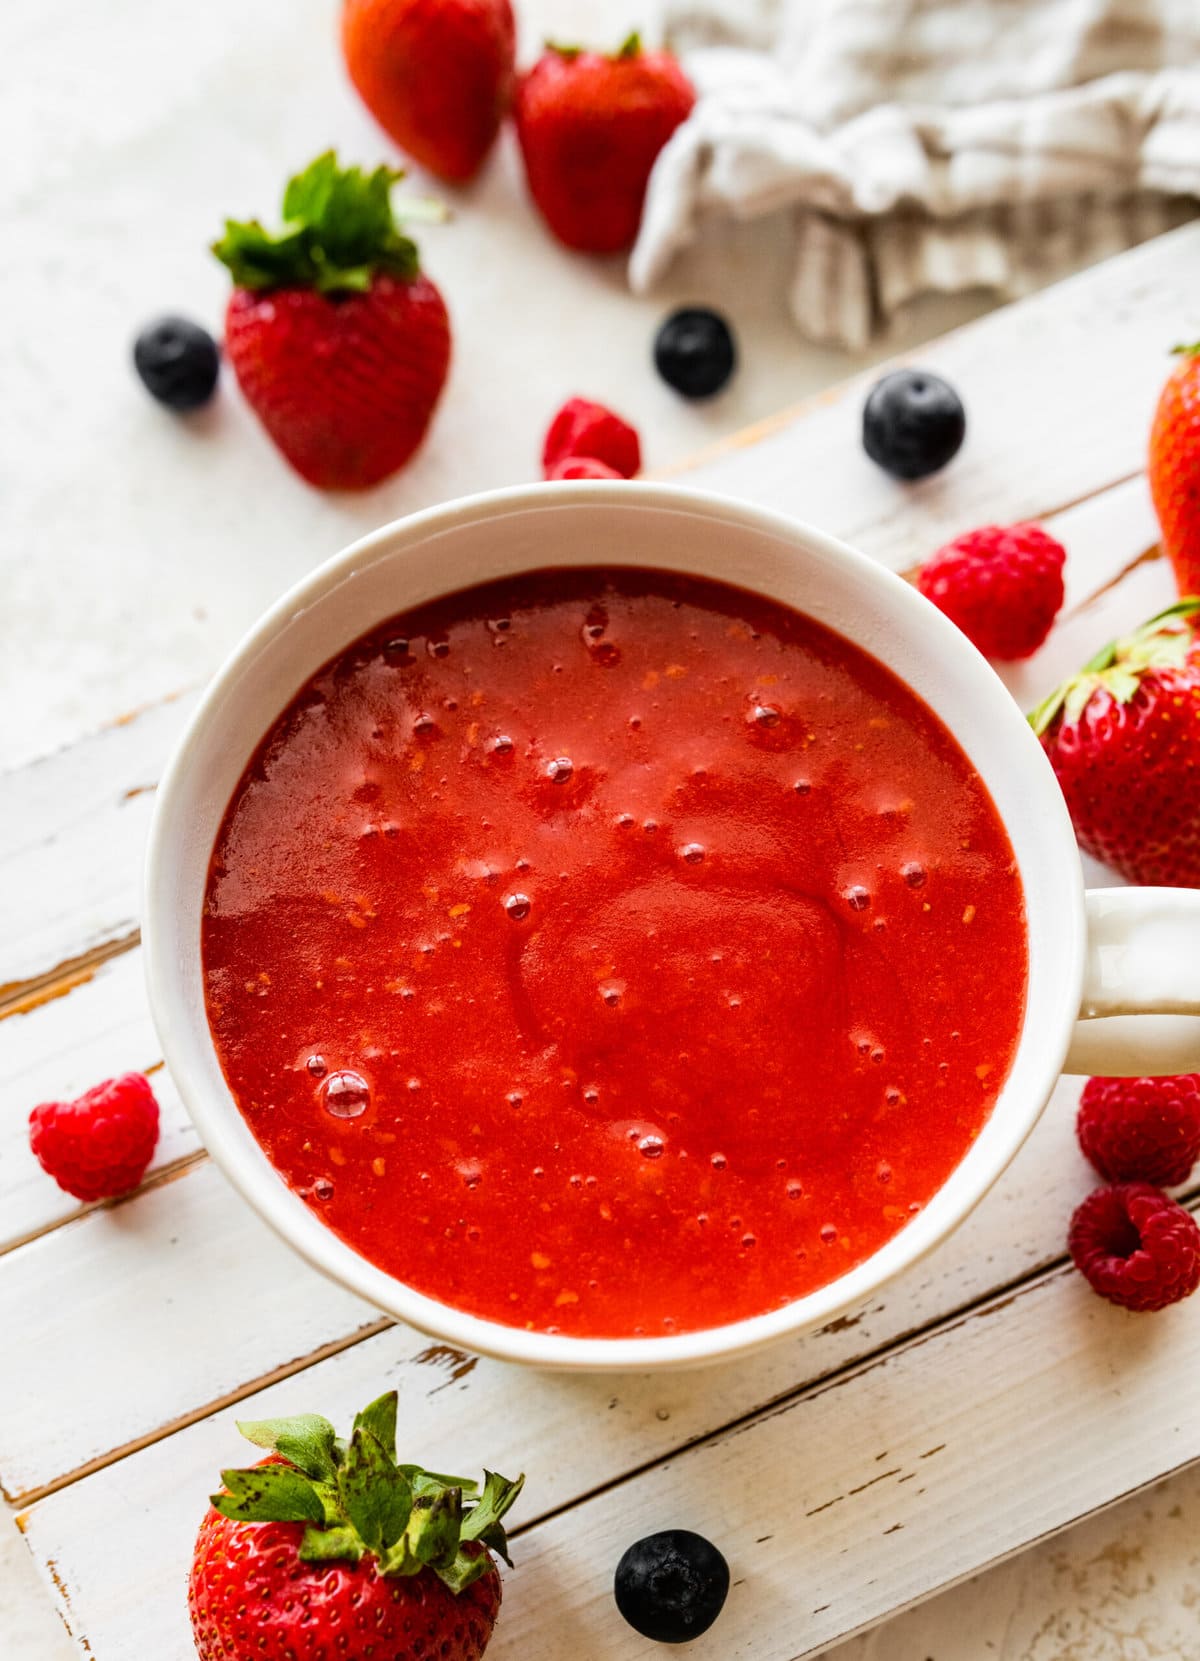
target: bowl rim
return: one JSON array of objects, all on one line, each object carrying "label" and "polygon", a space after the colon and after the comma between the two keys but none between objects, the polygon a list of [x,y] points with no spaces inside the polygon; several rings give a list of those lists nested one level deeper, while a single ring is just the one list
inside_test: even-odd
[{"label": "bowl rim", "polygon": [[[466,1351],[551,1369],[596,1372],[657,1370],[726,1360],[823,1326],[863,1307],[880,1288],[914,1266],[959,1226],[1005,1170],[1041,1115],[1062,1068],[1082,985],[1086,931],[1082,872],[1066,808],[1040,744],[1000,679],[965,637],[906,581],[868,556],[794,517],[722,494],[659,481],[568,481],[515,486],[456,499],[389,522],[359,538],[305,575],[269,607],[231,650],[201,696],[160,778],[148,837],[143,894],[143,952],[148,1000],[167,1066],[206,1149],[235,1189],[279,1237],[322,1273],[396,1319]],[[485,520],[572,506],[679,511],[759,533],[848,567],[851,574],[879,584],[914,629],[932,635],[938,647],[974,661],[979,691],[1015,739],[1018,725],[1027,735],[1029,790],[1047,834],[1043,861],[1058,864],[1058,921],[1070,931],[1064,945],[1067,974],[1055,1030],[1043,1020],[1034,1083],[1026,1080],[1023,1105],[1006,1104],[1009,1130],[969,1184],[959,1183],[954,1205],[939,1205],[962,1162],[911,1223],[846,1274],[773,1311],[717,1326],[653,1337],[589,1338],[534,1331],[476,1316],[426,1295],[374,1265],[330,1229],[288,1188],[251,1135],[228,1088],[222,1100],[191,1074],[187,1041],[196,1027],[216,1057],[205,1012],[187,1008],[171,931],[170,840],[196,750],[210,723],[227,714],[227,700],[244,667],[301,611],[314,605],[342,579],[428,538]],[[1020,1059],[1028,1071],[1031,1037],[1029,1010],[995,1117]],[[1027,938],[1051,922],[1028,914]],[[987,771],[971,760],[992,792]],[[444,594],[469,585],[447,582]],[[361,633],[383,618],[365,618]],[[1027,897],[1026,863],[1018,860]],[[256,728],[247,756],[262,735]],[[871,1268],[886,1253],[886,1268]]]}]

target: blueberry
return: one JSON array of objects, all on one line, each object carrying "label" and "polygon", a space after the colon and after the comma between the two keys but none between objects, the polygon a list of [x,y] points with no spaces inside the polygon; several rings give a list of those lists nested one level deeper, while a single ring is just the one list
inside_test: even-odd
[{"label": "blueberry", "polygon": [[655,366],[662,379],[686,399],[701,399],[714,395],[726,385],[736,365],[736,348],[729,326],[718,313],[703,308],[684,308],[672,313],[660,326],[653,345]]},{"label": "blueberry", "polygon": [[963,404],[954,389],[940,377],[924,371],[901,369],[884,376],[870,391],[863,412],[863,445],[869,457],[895,478],[917,481],[939,470],[958,452],[965,434],[966,420]]},{"label": "blueberry", "polygon": [[146,326],[139,334],[134,344],[133,355],[136,371],[152,397],[173,410],[184,411],[195,409],[207,402],[215,389],[219,370],[219,355],[216,343],[204,329],[181,316],[165,316]]},{"label": "blueberry", "polygon": [[614,1578],[614,1593],[618,1609],[627,1622],[646,1638],[665,1643],[684,1643],[706,1632],[720,1614],[730,1586],[730,1570],[721,1552],[706,1539],[688,1530],[668,1530],[648,1536],[632,1544],[620,1559]]}]

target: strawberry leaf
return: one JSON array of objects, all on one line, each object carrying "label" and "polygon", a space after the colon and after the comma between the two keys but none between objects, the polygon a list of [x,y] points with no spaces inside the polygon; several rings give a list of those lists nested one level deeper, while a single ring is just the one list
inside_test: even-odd
[{"label": "strawberry leaf", "polygon": [[353,1434],[345,1461],[338,1475],[338,1492],[346,1515],[366,1547],[382,1558],[406,1530],[413,1508],[412,1484],[396,1468],[373,1431],[360,1427]]},{"label": "strawberry leaf", "polygon": [[[214,1508],[238,1522],[297,1522],[307,1524],[298,1551],[302,1562],[358,1561],[369,1552],[384,1576],[413,1577],[428,1569],[456,1593],[493,1570],[493,1550],[509,1561],[503,1519],[523,1486],[523,1476],[514,1481],[485,1470],[483,1485],[395,1461],[397,1394],[391,1390],[358,1413],[349,1443],[338,1437],[329,1421],[317,1415],[244,1422],[239,1427],[249,1440],[289,1461],[221,1472],[227,1491],[212,1497]],[[307,181],[304,188],[316,193],[321,186],[320,177]],[[470,1493],[469,1510],[464,1517],[464,1492]]]},{"label": "strawberry leaf", "polygon": [[1159,613],[1129,635],[1112,641],[1099,650],[1076,675],[1067,679],[1032,711],[1027,719],[1038,737],[1047,732],[1061,713],[1064,725],[1076,724],[1096,692],[1105,691],[1119,706],[1131,702],[1148,672],[1184,668],[1197,644],[1196,620],[1200,610],[1200,596],[1186,596]]},{"label": "strawberry leaf", "polygon": [[326,1419],[317,1415],[303,1415],[290,1418],[255,1421],[238,1421],[237,1428],[244,1437],[258,1447],[277,1452],[311,1478],[330,1481],[336,1474],[334,1426]]},{"label": "strawberry leaf", "polygon": [[470,1553],[460,1550],[451,1563],[443,1565],[432,1565],[434,1571],[451,1592],[457,1595],[473,1583],[492,1571],[492,1561],[487,1552]]},{"label": "strawberry leaf", "polygon": [[471,1480],[453,1475],[429,1471],[419,1466],[406,1464],[398,1467],[410,1480],[415,1496],[431,1494],[444,1487],[458,1488],[466,1498],[474,1499],[478,1493],[478,1484]]},{"label": "strawberry leaf", "polygon": [[[398,1404],[398,1393],[394,1390],[378,1398],[356,1415],[353,1428],[368,1430],[374,1435],[389,1460],[394,1464],[396,1459],[396,1431]],[[404,1471],[406,1475],[420,1467],[413,1467]]]},{"label": "strawberry leaf", "polygon": [[458,1550],[462,1517],[461,1492],[455,1488],[446,1488],[416,1503],[405,1535],[414,1557],[422,1564],[448,1563],[453,1561]]},{"label": "strawberry leaf", "polygon": [[273,1521],[301,1521],[316,1523],[323,1521],[325,1513],[322,1501],[310,1479],[291,1466],[280,1464],[222,1471],[221,1479],[229,1492],[211,1496],[211,1503],[219,1513],[236,1521],[266,1522]]},{"label": "strawberry leaf", "polygon": [[383,164],[369,173],[358,167],[340,168],[335,151],[327,151],[287,183],[282,204],[284,226],[278,231],[269,231],[258,221],[226,221],[224,234],[211,249],[229,269],[237,286],[259,291],[281,286],[312,287],[323,293],[366,291],[379,271],[407,279],[417,275],[419,262],[415,244],[401,232],[391,200],[391,188],[404,174]]},{"label": "strawberry leaf", "polygon": [[363,1554],[363,1544],[352,1527],[319,1528],[310,1527],[305,1533],[298,1551],[299,1558],[305,1562],[316,1563],[340,1560],[359,1561]]},{"label": "strawberry leaf", "polygon": [[485,1470],[485,1483],[482,1497],[463,1520],[460,1538],[465,1541],[479,1540],[498,1553],[511,1567],[502,1520],[518,1496],[523,1486],[524,1476],[511,1481],[496,1473]]}]

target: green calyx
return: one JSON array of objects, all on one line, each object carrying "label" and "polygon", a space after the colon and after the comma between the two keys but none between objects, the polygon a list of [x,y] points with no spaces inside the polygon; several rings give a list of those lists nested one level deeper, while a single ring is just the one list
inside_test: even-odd
[{"label": "green calyx", "polygon": [[[606,55],[613,61],[625,61],[639,56],[643,49],[640,31],[634,30],[628,35],[615,52]],[[546,40],[545,49],[568,61],[572,61],[585,53],[588,49],[580,45],[559,43],[552,40]]]},{"label": "green calyx", "polygon": [[1178,344],[1171,348],[1172,355],[1185,356],[1195,356],[1200,355],[1200,342],[1188,344]]},{"label": "green calyx", "polygon": [[384,1577],[413,1577],[428,1567],[456,1595],[492,1569],[489,1551],[465,1549],[478,1542],[510,1563],[503,1519],[523,1487],[523,1475],[514,1481],[485,1470],[482,1489],[472,1481],[396,1462],[397,1393],[392,1390],[357,1415],[349,1442],[338,1438],[329,1420],[315,1416],[238,1423],[239,1431],[255,1445],[278,1454],[284,1462],[221,1472],[226,1491],[210,1497],[213,1507],[225,1517],[242,1522],[290,1521],[307,1524],[298,1554],[304,1562],[357,1561],[368,1552],[375,1557]]},{"label": "green calyx", "polygon": [[[369,174],[359,167],[341,168],[333,150],[324,153],[287,183],[282,204],[283,228],[270,232],[258,221],[226,221],[224,236],[212,244],[212,252],[229,269],[237,286],[258,291],[284,286],[312,287],[323,293],[367,291],[377,271],[409,279],[420,270],[416,244],[401,231],[391,199],[391,189],[404,173],[382,164]],[[442,216],[436,205],[414,201],[405,205],[405,217],[429,219]]]},{"label": "green calyx", "polygon": [[1067,679],[1027,716],[1036,735],[1044,734],[1061,714],[1064,725],[1076,724],[1096,690],[1105,689],[1117,704],[1126,704],[1134,697],[1146,672],[1184,667],[1197,637],[1192,621],[1200,611],[1200,596],[1187,596],[1160,613],[1131,634],[1106,644],[1076,675]]}]

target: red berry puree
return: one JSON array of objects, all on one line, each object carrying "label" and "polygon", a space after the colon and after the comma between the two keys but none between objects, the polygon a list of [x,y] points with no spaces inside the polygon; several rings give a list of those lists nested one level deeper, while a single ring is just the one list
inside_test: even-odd
[{"label": "red berry puree", "polygon": [[951,1174],[986,1121],[1015,1054],[1028,975],[1023,895],[1010,843],[985,788],[949,733],[917,696],[858,647],[786,607],[724,584],[647,570],[539,571],[465,591],[397,617],[342,652],[304,686],[258,747],[228,807],[212,858],[202,933],[207,1012],[229,1086],[269,1160],[328,1226],[372,1262],[433,1298],[505,1324],[582,1336],[664,1335],[757,1316],[832,1281],[894,1237]]}]

